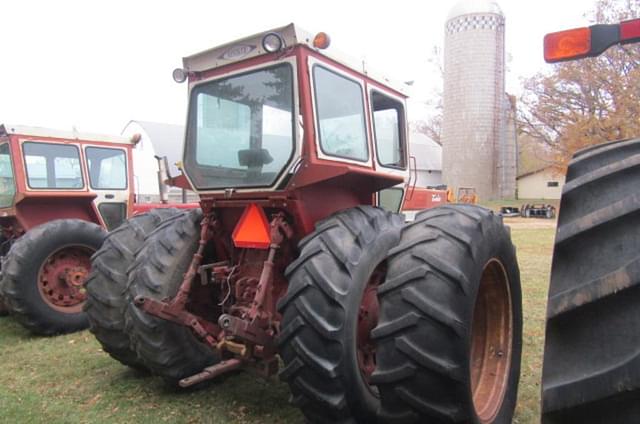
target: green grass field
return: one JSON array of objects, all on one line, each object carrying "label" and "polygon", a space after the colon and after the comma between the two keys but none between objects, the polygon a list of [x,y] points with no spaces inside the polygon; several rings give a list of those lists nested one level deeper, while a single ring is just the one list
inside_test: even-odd
[{"label": "green grass field", "polygon": [[[49,338],[32,337],[10,318],[0,318],[0,423],[81,423],[94,422],[117,423],[129,422],[150,423],[294,423],[303,422],[300,413],[288,404],[288,387],[276,379],[267,381],[246,372],[232,375],[199,391],[175,391],[167,388],[160,379],[136,372],[121,365],[102,352],[98,343],[88,331],[65,336]],[[512,236],[518,250],[523,288],[524,328],[524,351],[518,404],[514,423],[539,423],[539,402],[541,362],[547,289],[554,231],[550,224],[535,220],[516,219],[512,221]]]}]

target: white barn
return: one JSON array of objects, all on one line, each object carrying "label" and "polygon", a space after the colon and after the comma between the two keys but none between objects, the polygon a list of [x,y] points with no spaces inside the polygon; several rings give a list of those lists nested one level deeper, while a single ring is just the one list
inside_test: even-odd
[{"label": "white barn", "polygon": [[410,155],[416,157],[417,177],[416,187],[421,187],[438,186],[443,184],[442,179],[442,147],[434,141],[424,134],[412,130],[409,135],[410,141]]},{"label": "white barn", "polygon": [[169,164],[169,172],[172,177],[180,174],[176,163],[182,160],[184,137],[184,126],[152,122],[132,120],[122,130],[122,136],[130,137],[136,134],[141,134],[141,139],[133,151],[135,190],[139,201],[157,201],[159,193],[157,176],[158,166],[155,156],[166,156]]}]

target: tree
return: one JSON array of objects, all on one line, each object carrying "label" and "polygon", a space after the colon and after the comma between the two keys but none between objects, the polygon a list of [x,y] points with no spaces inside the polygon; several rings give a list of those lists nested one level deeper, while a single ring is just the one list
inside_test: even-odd
[{"label": "tree", "polygon": [[441,145],[442,114],[443,108],[443,97],[442,80],[444,73],[441,48],[437,46],[434,46],[428,61],[430,65],[440,76],[438,87],[430,93],[430,98],[423,103],[430,111],[426,119],[417,121],[412,123],[414,130],[425,135],[435,142]]},{"label": "tree", "polygon": [[[549,73],[541,72],[524,81],[523,93],[519,103],[519,131],[531,141],[539,144],[539,149],[559,171],[565,171],[569,160],[575,151],[587,146],[612,140],[626,138],[640,135],[640,47],[636,45],[614,46],[598,57],[556,64]],[[615,23],[628,19],[640,17],[640,0],[598,0],[593,11],[589,15],[595,23]]]}]

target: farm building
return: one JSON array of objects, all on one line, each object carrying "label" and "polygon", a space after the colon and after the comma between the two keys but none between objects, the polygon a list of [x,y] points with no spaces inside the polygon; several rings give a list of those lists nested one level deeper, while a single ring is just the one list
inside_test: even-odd
[{"label": "farm building", "polygon": [[551,166],[547,166],[533,171],[524,173],[517,178],[518,199],[560,199],[563,186],[565,182],[565,176],[560,173]]},{"label": "farm building", "polygon": [[415,131],[410,132],[410,154],[416,158],[417,178],[416,186],[421,187],[437,186],[442,184],[442,147],[425,135]]},{"label": "farm building", "polygon": [[[141,202],[157,201],[159,193],[157,176],[158,166],[155,156],[166,156],[169,164],[169,173],[173,176],[180,175],[176,163],[182,160],[182,151],[184,140],[184,126],[152,122],[131,120],[122,131],[123,136],[131,137],[135,134],[141,134],[141,140],[133,151],[134,168],[136,191]],[[172,197],[176,193],[169,193]]]}]

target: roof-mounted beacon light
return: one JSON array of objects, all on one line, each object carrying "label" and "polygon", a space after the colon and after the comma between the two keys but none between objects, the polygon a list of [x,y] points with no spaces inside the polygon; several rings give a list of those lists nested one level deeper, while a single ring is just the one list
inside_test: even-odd
[{"label": "roof-mounted beacon light", "polygon": [[329,47],[331,41],[329,35],[324,32],[320,32],[315,35],[315,36],[313,40],[313,46],[318,49],[325,49]]},{"label": "roof-mounted beacon light", "polygon": [[262,44],[263,48],[266,52],[271,53],[277,52],[283,49],[285,45],[283,38],[278,33],[274,32],[270,32],[265,35],[262,40]]},{"label": "roof-mounted beacon light", "polygon": [[544,39],[544,57],[545,61],[551,63],[587,57],[594,57],[599,55],[607,49],[616,44],[625,44],[633,42],[640,41],[640,19],[634,19],[621,22],[618,24],[600,24],[547,34]]},{"label": "roof-mounted beacon light", "polygon": [[178,83],[182,83],[186,81],[188,75],[186,70],[182,68],[176,68],[172,73],[172,74],[174,81]]}]

